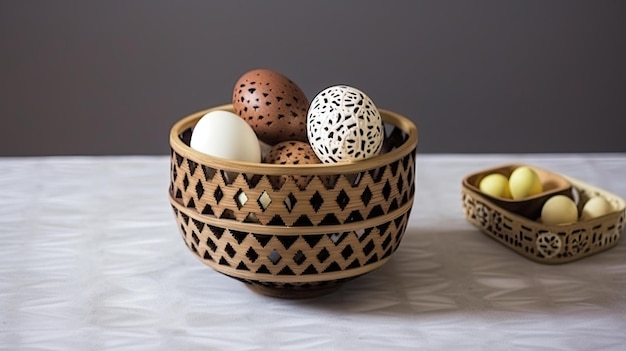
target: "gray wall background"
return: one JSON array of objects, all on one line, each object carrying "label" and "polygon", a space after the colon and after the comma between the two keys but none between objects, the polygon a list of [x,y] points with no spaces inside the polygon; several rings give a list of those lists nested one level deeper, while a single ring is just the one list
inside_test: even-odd
[{"label": "gray wall background", "polygon": [[311,99],[317,92],[333,84],[349,84],[364,90],[379,107],[391,109],[414,119],[420,131],[419,151],[426,153],[626,152],[626,138],[623,120],[626,115],[626,1],[324,1],[242,1],[167,1],[163,0],[95,1],[68,0],[46,1],[0,1],[0,155],[100,155],[168,153],[168,129],[178,119],[193,111],[229,102],[234,81],[247,70],[260,67],[275,69],[293,79]]}]

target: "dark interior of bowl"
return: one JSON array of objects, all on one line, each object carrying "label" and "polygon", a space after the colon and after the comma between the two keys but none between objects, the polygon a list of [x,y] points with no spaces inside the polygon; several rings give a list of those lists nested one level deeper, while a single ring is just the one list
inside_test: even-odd
[{"label": "dark interior of bowl", "polygon": [[525,217],[532,220],[535,220],[540,217],[542,208],[545,202],[551,197],[557,195],[564,195],[575,200],[571,183],[566,179],[556,173],[536,167],[530,166],[538,175],[543,187],[543,192],[539,194],[518,200],[501,198],[488,195],[482,192],[479,188],[480,181],[486,176],[493,173],[498,173],[503,175],[508,178],[515,169],[521,166],[529,166],[521,164],[511,164],[481,171],[467,176],[463,181],[463,185],[480,194],[498,206],[508,211]]}]

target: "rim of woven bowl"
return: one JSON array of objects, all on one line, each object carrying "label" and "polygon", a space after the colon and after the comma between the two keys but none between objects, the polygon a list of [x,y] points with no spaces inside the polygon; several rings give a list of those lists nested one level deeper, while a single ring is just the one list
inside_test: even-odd
[{"label": "rim of woven bowl", "polygon": [[407,135],[406,140],[398,147],[387,153],[369,158],[364,160],[343,162],[330,164],[306,164],[290,165],[249,162],[230,160],[205,154],[198,151],[185,144],[179,137],[181,133],[195,125],[200,118],[210,111],[223,110],[233,112],[232,104],[224,104],[195,112],[177,121],[170,130],[170,146],[178,153],[201,164],[206,164],[218,169],[240,172],[251,172],[270,175],[309,175],[313,174],[322,175],[352,173],[378,167],[392,162],[404,156],[417,146],[418,138],[418,130],[416,125],[409,119],[397,113],[383,109],[378,109],[384,122],[390,123],[399,128]]}]

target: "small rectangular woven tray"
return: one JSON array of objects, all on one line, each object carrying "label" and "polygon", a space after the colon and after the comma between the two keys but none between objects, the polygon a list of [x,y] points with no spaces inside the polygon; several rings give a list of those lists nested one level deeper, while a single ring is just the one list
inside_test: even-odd
[{"label": "small rectangular woven tray", "polygon": [[570,177],[560,175],[569,181],[579,197],[579,207],[588,199],[594,196],[602,196],[608,200],[615,210],[604,216],[567,225],[549,226],[509,211],[499,206],[478,190],[476,186],[467,183],[469,176],[465,178],[462,184],[462,203],[466,219],[484,233],[522,256],[537,262],[547,264],[556,264],[569,262],[604,251],[617,245],[625,224],[626,205],[623,199],[618,196],[607,191]]}]

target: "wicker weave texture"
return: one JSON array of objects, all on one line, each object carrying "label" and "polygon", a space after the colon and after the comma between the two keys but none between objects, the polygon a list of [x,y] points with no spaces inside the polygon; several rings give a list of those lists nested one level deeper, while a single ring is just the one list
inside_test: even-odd
[{"label": "wicker weave texture", "polygon": [[406,207],[390,220],[385,219],[356,230],[342,231],[328,233],[298,234],[298,228],[276,227],[276,234],[264,234],[253,232],[259,225],[250,225],[250,230],[237,230],[228,228],[226,220],[219,220],[223,225],[207,222],[205,217],[199,216],[189,209],[180,205],[175,201],[171,202],[184,240],[191,251],[204,263],[222,273],[237,278],[258,281],[298,284],[304,282],[310,283],[328,281],[361,275],[381,266],[399,246],[407,224],[410,207]]},{"label": "wicker weave texture", "polygon": [[393,211],[411,201],[415,190],[414,178],[415,160],[413,151],[387,165],[350,174],[328,175],[312,175],[306,187],[302,189],[297,183],[297,178],[288,175],[280,188],[272,187],[272,175],[230,172],[213,168],[206,165],[199,165],[194,160],[184,157],[172,150],[170,191],[180,203],[203,214],[220,218],[265,225],[290,226],[330,225],[348,223],[377,217]]}]

